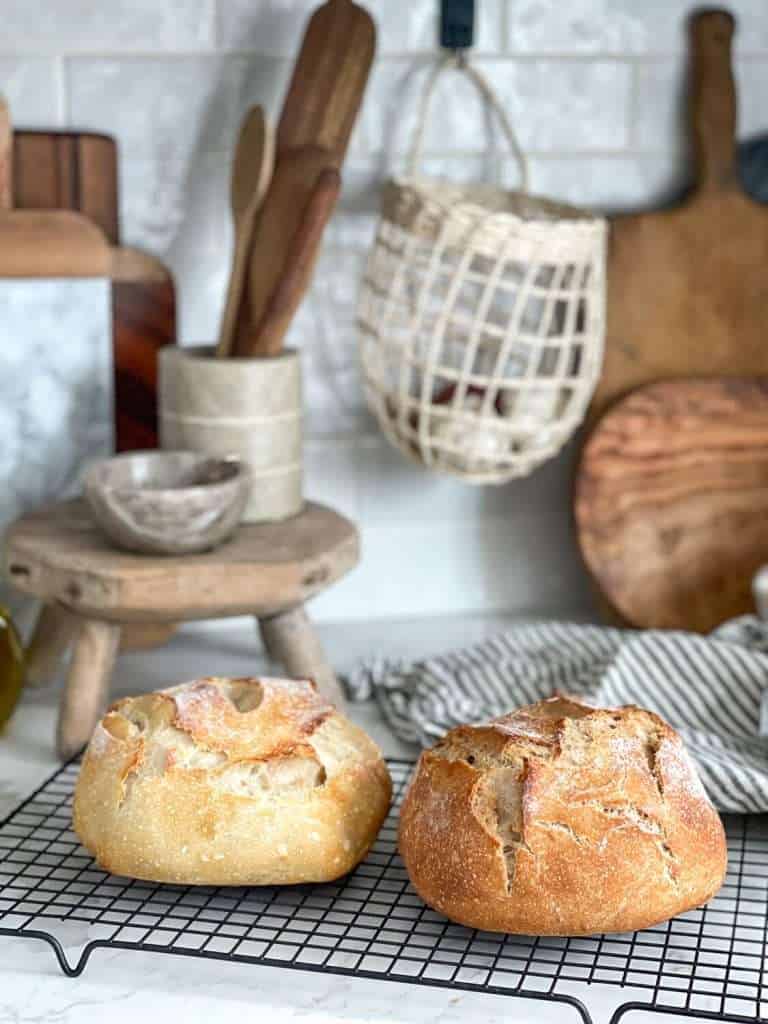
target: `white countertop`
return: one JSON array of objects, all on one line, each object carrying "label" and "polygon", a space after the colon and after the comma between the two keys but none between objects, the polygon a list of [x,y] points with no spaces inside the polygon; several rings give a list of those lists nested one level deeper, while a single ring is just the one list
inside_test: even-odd
[{"label": "white countertop", "polygon": [[[37,940],[0,937],[0,1023],[73,1024],[169,1021],[178,1013],[186,1023],[228,1021],[240,1012],[251,1020],[333,1022],[471,1022],[580,1020],[574,1008],[561,1004],[292,970],[129,951],[95,951],[79,979],[63,976],[48,945]],[[265,669],[254,630],[240,620],[234,625],[185,628],[163,649],[120,656],[112,692],[119,693],[151,689],[207,674],[241,675]],[[348,669],[361,657],[374,653],[415,658],[478,640],[511,621],[502,615],[477,618],[448,619],[325,626],[320,630],[333,664],[340,670]],[[57,691],[29,691],[0,742],[0,818],[57,768],[52,749]],[[570,989],[589,1007],[595,1024],[609,1021],[611,1010],[634,997],[647,1000],[649,993],[581,986]],[[410,756],[414,752],[391,735],[373,704],[352,704],[347,711],[374,736],[388,756]]]}]

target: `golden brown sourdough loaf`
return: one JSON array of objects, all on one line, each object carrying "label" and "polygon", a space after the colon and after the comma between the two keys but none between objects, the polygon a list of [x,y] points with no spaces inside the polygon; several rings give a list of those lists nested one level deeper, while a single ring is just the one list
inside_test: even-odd
[{"label": "golden brown sourdough loaf", "polygon": [[240,885],[279,884],[332,880],[347,872],[363,858],[376,837],[390,804],[391,782],[378,748],[363,731],[341,715],[307,681],[208,678],[115,703],[97,726],[87,750],[75,790],[73,819],[76,833],[103,868],[114,873],[153,881],[189,884]]},{"label": "golden brown sourdough loaf", "polygon": [[475,928],[514,933],[569,936],[645,928],[709,900],[723,882],[727,856],[723,827],[676,732],[656,715],[632,706],[601,710],[572,699],[556,697],[524,708],[483,725],[456,727],[421,757],[401,810],[399,843],[410,879],[425,902],[454,920]]}]

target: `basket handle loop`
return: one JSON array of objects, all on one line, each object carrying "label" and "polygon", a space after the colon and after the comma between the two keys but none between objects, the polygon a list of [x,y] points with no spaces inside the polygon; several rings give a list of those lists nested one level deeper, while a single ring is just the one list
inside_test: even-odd
[{"label": "basket handle loop", "polygon": [[448,53],[433,66],[426,81],[421,97],[416,126],[406,166],[408,176],[414,176],[422,160],[425,133],[431,104],[438,80],[447,69],[451,68],[464,72],[473,83],[492,111],[496,116],[520,171],[520,191],[526,192],[528,188],[528,163],[504,108],[497,94],[485,76],[468,62],[464,53]]}]

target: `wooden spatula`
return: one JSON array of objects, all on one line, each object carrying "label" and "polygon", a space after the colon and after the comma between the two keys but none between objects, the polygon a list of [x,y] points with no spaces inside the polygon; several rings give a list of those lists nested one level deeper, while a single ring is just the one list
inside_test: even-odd
[{"label": "wooden spatula", "polygon": [[341,178],[337,168],[326,168],[319,176],[301,221],[292,241],[283,275],[272,294],[263,319],[257,331],[258,356],[275,356],[281,351],[284,339],[294,315],[309,285],[325,227],[334,209],[341,186]]},{"label": "wooden spatula", "polygon": [[9,108],[4,98],[0,97],[0,210],[10,210],[13,205],[13,131]]},{"label": "wooden spatula", "polygon": [[233,165],[231,187],[231,206],[235,235],[235,248],[216,354],[220,357],[228,356],[233,346],[238,315],[242,303],[248,260],[256,217],[272,175],[274,159],[274,140],[262,107],[254,106],[246,115],[242,123]]},{"label": "wooden spatula", "polygon": [[258,337],[259,329],[264,321],[271,298],[288,269],[289,257],[293,242],[307,211],[311,198],[321,174],[334,166],[332,156],[327,150],[312,145],[291,150],[276,163],[272,180],[258,217],[249,258],[247,318],[238,330],[234,351],[237,356],[253,356],[262,354]]},{"label": "wooden spatula", "polygon": [[283,107],[277,133],[278,155],[297,147],[312,145],[322,147],[332,152],[340,163],[346,150],[362,99],[375,51],[375,26],[369,13],[351,0],[328,0],[310,17]]},{"label": "wooden spatula", "polygon": [[690,28],[691,60],[689,86],[697,182],[695,190],[681,205],[668,209],[616,217],[612,220],[608,262],[607,329],[604,364],[590,413],[593,421],[613,402],[640,385],[666,378],[695,375],[768,373],[768,347],[765,329],[766,295],[768,291],[768,206],[754,202],[745,194],[736,173],[734,142],[736,104],[730,54],[734,20],[726,11],[706,11],[693,17]]}]

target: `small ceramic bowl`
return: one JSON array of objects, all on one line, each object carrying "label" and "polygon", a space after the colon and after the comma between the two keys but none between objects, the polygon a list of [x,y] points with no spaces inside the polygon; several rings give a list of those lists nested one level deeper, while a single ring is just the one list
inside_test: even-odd
[{"label": "small ceramic bowl", "polygon": [[146,451],[119,455],[91,465],[84,478],[85,494],[95,520],[107,536],[119,547],[141,553],[177,555],[210,550],[225,541],[238,526],[249,495],[251,477],[238,458],[217,458],[190,452]]}]

